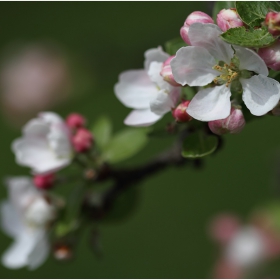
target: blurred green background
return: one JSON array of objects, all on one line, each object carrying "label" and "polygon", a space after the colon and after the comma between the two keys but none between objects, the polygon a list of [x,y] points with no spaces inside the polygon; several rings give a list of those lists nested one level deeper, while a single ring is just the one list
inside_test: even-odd
[{"label": "blurred green background", "polygon": [[[0,265],[0,277],[5,278],[209,278],[217,255],[217,248],[208,235],[207,226],[212,217],[223,212],[231,212],[246,218],[252,209],[275,195],[273,180],[274,172],[273,160],[280,147],[279,118],[267,116],[247,125],[241,135],[225,136],[225,144],[221,152],[206,159],[204,169],[197,171],[186,166],[180,169],[170,168],[142,183],[139,187],[141,193],[137,208],[127,219],[119,223],[105,224],[100,227],[104,257],[99,261],[90,250],[88,244],[88,232],[84,233],[78,247],[75,258],[70,262],[60,263],[51,258],[38,269],[31,272],[26,269],[16,270],[9,270]],[[150,48],[156,47],[171,39],[179,36],[179,30],[189,13],[198,9],[211,14],[211,2],[117,2],[19,3],[1,2],[0,7],[0,53],[11,43],[19,41],[34,42],[48,40],[57,43],[73,61],[78,61],[79,66],[74,70],[80,78],[75,97],[54,109],[64,117],[72,111],[83,113],[92,123],[100,114],[107,114],[113,121],[115,131],[124,128],[123,120],[130,110],[122,105],[114,96],[113,87],[117,81],[119,73],[125,70],[142,68],[144,51]],[[1,143],[0,176],[28,174],[28,170],[16,165],[10,147],[12,140],[20,135],[20,130],[10,125],[2,114],[0,123]],[[143,152],[124,164],[133,165],[146,160],[152,155],[164,149],[169,144],[168,140],[153,139]],[[11,244],[11,240],[0,231],[0,253]],[[3,184],[0,190],[0,199],[6,198],[6,190]]]}]

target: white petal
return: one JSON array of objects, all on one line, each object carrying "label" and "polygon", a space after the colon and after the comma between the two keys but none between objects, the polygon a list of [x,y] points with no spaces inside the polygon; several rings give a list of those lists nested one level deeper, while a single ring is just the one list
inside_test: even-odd
[{"label": "white petal", "polygon": [[129,126],[148,126],[153,124],[163,117],[163,115],[158,115],[150,111],[152,110],[149,109],[145,109],[147,110],[134,110],[128,115],[124,121],[125,124]]},{"label": "white petal", "polygon": [[49,254],[50,249],[50,245],[47,238],[46,234],[43,234],[37,238],[37,241],[33,249],[29,255],[28,258],[28,266],[30,270],[33,270],[40,266],[47,258]]},{"label": "white petal", "polygon": [[189,47],[184,47],[178,50],[176,54],[176,57],[172,59],[171,64],[172,72],[176,81],[183,86],[187,84],[191,86],[203,86],[208,84],[213,81],[214,78],[220,74],[219,72],[212,69],[212,68],[216,63],[213,57],[205,48],[201,47],[187,46]]},{"label": "white petal", "polygon": [[190,26],[188,35],[192,46],[198,46],[206,48],[209,52],[216,60],[223,61],[229,64],[232,57],[234,53],[232,49],[230,44],[228,44],[221,39],[220,36],[222,33],[221,29],[217,25],[213,24],[194,23]]},{"label": "white petal", "polygon": [[23,230],[16,240],[14,242],[8,249],[9,250],[5,251],[2,257],[2,261],[3,265],[11,269],[17,269],[27,265],[28,261],[28,257],[31,252],[35,246],[37,241],[36,236],[37,235],[32,234],[28,231],[27,230]]},{"label": "white petal", "polygon": [[42,112],[39,114],[39,118],[50,124],[60,123],[64,123],[64,121],[58,114],[51,112]]},{"label": "white petal", "polygon": [[64,167],[71,162],[71,158],[60,158],[55,155],[49,147],[47,142],[43,139],[27,139],[24,138],[15,140],[12,144],[12,148],[16,156],[16,160],[19,165],[27,166],[32,168],[35,173],[45,173],[54,171]]},{"label": "white petal", "polygon": [[280,96],[280,84],[276,80],[267,77],[260,74],[252,77],[249,79],[240,79],[243,87],[243,100],[247,107],[253,115],[260,116],[265,114],[274,108],[277,104],[279,100]]},{"label": "white petal", "polygon": [[149,76],[151,81],[155,83],[158,87],[158,88],[163,89],[169,91],[173,88],[173,86],[164,80],[160,73],[161,72],[163,63],[159,62],[152,62],[150,65],[148,73]]},{"label": "white petal", "polygon": [[159,115],[162,115],[166,113],[171,110],[172,107],[174,107],[173,101],[167,92],[163,90],[160,90],[157,95],[156,99],[152,101],[150,105],[151,109],[152,112]]},{"label": "white petal", "polygon": [[147,72],[150,66],[150,63],[154,61],[157,62],[163,62],[169,58],[169,54],[165,53],[162,49],[163,48],[159,46],[158,48],[155,48],[147,50],[144,54],[145,59],[144,66],[144,67]]},{"label": "white petal", "polygon": [[236,49],[236,54],[240,61],[240,65],[239,70],[244,70],[242,69],[253,71],[259,74],[262,74],[266,76],[268,75],[268,69],[265,63],[261,57],[256,53],[253,51],[249,49],[240,47],[234,46],[235,51]]},{"label": "white petal", "polygon": [[220,86],[215,86],[214,88],[210,88],[204,89],[198,92],[194,97],[190,103],[187,109],[187,113],[197,120],[204,121],[211,121],[225,118],[229,116],[231,107],[230,98],[231,94],[229,89],[224,85]]},{"label": "white petal", "polygon": [[119,77],[119,82],[115,85],[114,90],[116,95],[121,102],[126,106],[130,108],[138,109],[142,109],[149,108],[150,101],[154,98],[158,90],[157,90],[156,86],[150,79],[150,78],[145,70],[132,70],[121,73]]},{"label": "white petal", "polygon": [[46,137],[50,130],[49,126],[44,120],[38,119],[32,119],[24,126],[23,130],[23,134],[29,137],[37,137],[42,138]]},{"label": "white petal", "polygon": [[23,226],[19,216],[17,212],[16,213],[16,209],[9,201],[5,201],[0,204],[1,210],[1,226],[3,231],[8,235],[12,237],[16,237],[22,230]]}]

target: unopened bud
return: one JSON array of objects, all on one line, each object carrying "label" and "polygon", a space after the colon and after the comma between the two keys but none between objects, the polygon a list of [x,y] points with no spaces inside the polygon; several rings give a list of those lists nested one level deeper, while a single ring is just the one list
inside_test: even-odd
[{"label": "unopened bud", "polygon": [[190,101],[188,100],[181,103],[173,110],[172,114],[176,121],[179,122],[187,122],[191,120],[192,120],[192,118],[186,111],[186,110],[189,105]]},{"label": "unopened bud", "polygon": [[258,54],[264,61],[268,67],[276,71],[279,71],[280,69],[280,55],[279,57],[280,49],[280,42],[278,39],[274,44],[268,47],[259,49]]},{"label": "unopened bud", "polygon": [[85,126],[86,122],[85,118],[81,115],[77,113],[73,113],[71,114],[66,118],[66,122],[67,126],[73,129],[75,129],[80,128]]},{"label": "unopened bud", "polygon": [[245,120],[242,111],[233,107],[232,106],[230,114],[227,118],[208,122],[209,127],[212,132],[218,135],[222,135],[228,133],[235,134],[241,132],[245,125]]},{"label": "unopened bud", "polygon": [[72,138],[72,143],[74,148],[76,152],[80,153],[88,151],[91,147],[93,143],[93,137],[91,133],[91,132],[84,128],[79,128],[76,132],[76,133]]},{"label": "unopened bud", "polygon": [[203,12],[199,11],[194,11],[187,17],[184,23],[184,25],[188,25],[188,26],[192,25],[192,24],[197,22],[202,23],[214,23],[213,19],[207,14]]},{"label": "unopened bud", "polygon": [[270,33],[274,36],[279,36],[280,34],[280,13],[278,12],[268,12],[265,19],[265,24],[268,28],[269,33]]},{"label": "unopened bud", "polygon": [[163,78],[165,81],[174,86],[181,86],[181,85],[177,83],[174,79],[172,72],[171,65],[170,66],[171,60],[176,56],[171,56],[163,63],[162,72],[161,70],[160,74]]},{"label": "unopened bud", "polygon": [[72,258],[73,254],[71,247],[68,245],[64,244],[62,245],[56,245],[54,249],[54,256],[57,260],[62,261],[68,260]]},{"label": "unopened bud", "polygon": [[189,28],[189,26],[196,22],[203,23],[214,23],[213,19],[208,15],[204,13],[199,11],[195,11],[188,16],[180,30],[180,34],[183,40],[189,45],[191,45],[191,43],[188,36]]},{"label": "unopened bud", "polygon": [[244,25],[242,21],[234,8],[230,8],[232,9],[224,9],[220,11],[217,15],[217,24],[221,29],[224,32],[231,28],[240,27]]},{"label": "unopened bud", "polygon": [[55,175],[53,174],[49,174],[45,175],[35,175],[33,179],[33,182],[36,187],[40,189],[51,189],[49,188],[53,187],[55,180]]}]

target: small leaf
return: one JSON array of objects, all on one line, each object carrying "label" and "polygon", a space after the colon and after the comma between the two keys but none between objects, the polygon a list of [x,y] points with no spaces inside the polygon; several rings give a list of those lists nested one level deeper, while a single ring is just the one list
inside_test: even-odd
[{"label": "small leaf", "polygon": [[212,153],[216,150],[218,143],[218,138],[214,135],[204,135],[202,131],[197,131],[190,135],[185,139],[183,143],[183,147],[182,156],[186,158],[194,158],[192,159],[203,157]]},{"label": "small leaf", "polygon": [[181,37],[177,37],[179,38],[176,38],[172,40],[166,42],[165,45],[165,49],[167,53],[171,55],[175,55],[178,50],[183,47],[187,46],[187,44],[183,41]]},{"label": "small leaf", "polygon": [[213,9],[212,18],[213,18],[215,22],[216,21],[217,15],[222,9],[227,9],[234,8],[235,6],[235,2],[233,1],[215,1],[214,7]]},{"label": "small leaf", "polygon": [[103,151],[103,159],[108,162],[112,163],[116,163],[124,160],[129,158],[133,156],[141,150],[146,144],[148,139],[147,136],[149,129],[145,128],[125,128],[114,136],[108,144]]},{"label": "small leaf", "polygon": [[275,1],[276,2],[268,1],[237,1],[236,4],[236,8],[239,15],[243,22],[245,23],[251,27],[261,26],[261,24],[264,20],[268,12],[273,11],[279,12],[280,10],[280,4]]},{"label": "small leaf", "polygon": [[245,27],[240,27],[236,28],[232,28],[228,30],[224,33],[221,36],[223,40],[230,44],[237,45],[245,47],[259,48],[268,46],[272,44],[275,40],[275,38],[268,32],[266,28],[261,28],[253,30],[246,30]]},{"label": "small leaf", "polygon": [[107,116],[102,116],[95,122],[91,129],[91,133],[92,132],[94,136],[95,142],[100,149],[103,150],[104,148],[108,143],[110,139],[112,132],[112,124],[110,120]]}]

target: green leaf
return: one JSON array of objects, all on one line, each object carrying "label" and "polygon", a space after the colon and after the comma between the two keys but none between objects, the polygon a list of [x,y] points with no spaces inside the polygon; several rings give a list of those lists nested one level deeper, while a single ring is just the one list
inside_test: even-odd
[{"label": "green leaf", "polygon": [[215,22],[216,22],[217,14],[223,9],[227,9],[234,8],[235,6],[235,2],[233,1],[216,1],[214,5],[213,11],[212,13],[212,17]]},{"label": "green leaf", "polygon": [[262,28],[253,30],[246,30],[245,27],[240,27],[236,28],[232,28],[228,30],[224,33],[221,36],[223,40],[230,44],[242,46],[244,47],[257,48],[265,47],[271,45],[275,40],[275,38],[268,32],[266,28]]},{"label": "green leaf", "polygon": [[186,158],[198,158],[203,157],[212,153],[216,150],[218,144],[218,140],[217,136],[213,135],[204,135],[202,131],[197,131],[190,135],[184,140],[183,145],[182,156]]},{"label": "green leaf", "polygon": [[177,37],[179,38],[176,38],[172,40],[166,42],[165,45],[165,49],[167,53],[171,55],[175,55],[178,50],[183,47],[187,46],[187,44],[183,41],[181,37]]},{"label": "green leaf", "polygon": [[246,1],[237,1],[236,4],[236,8],[239,15],[243,22],[245,23],[251,27],[261,26],[261,24],[264,20],[266,16],[266,14],[270,11],[275,11],[279,12],[280,10],[280,4],[275,1],[276,2],[268,1],[250,1],[252,2]]},{"label": "green leaf", "polygon": [[104,148],[108,143],[110,139],[112,132],[112,124],[110,120],[107,116],[101,116],[94,124],[91,129],[91,133],[92,132],[94,136],[95,142],[100,149],[103,150]]},{"label": "green leaf", "polygon": [[114,135],[114,136],[105,148],[104,148],[102,157],[106,161],[112,163],[116,163],[124,160],[129,158],[133,156],[141,150],[146,144],[148,139],[147,136],[149,129],[145,128],[126,128]]}]

